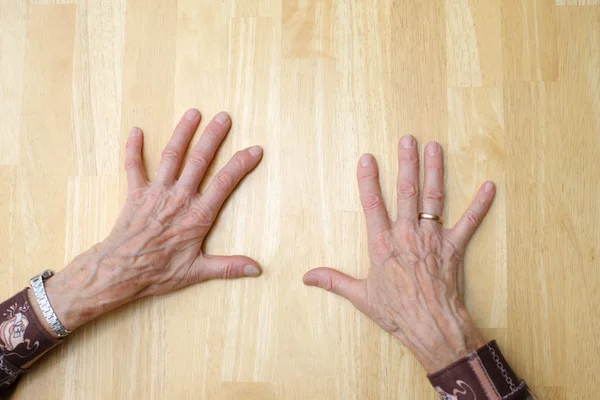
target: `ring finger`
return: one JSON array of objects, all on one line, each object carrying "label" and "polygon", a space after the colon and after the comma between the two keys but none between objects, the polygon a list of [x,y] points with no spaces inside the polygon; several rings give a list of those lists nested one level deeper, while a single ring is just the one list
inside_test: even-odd
[{"label": "ring finger", "polygon": [[219,112],[207,126],[199,140],[190,153],[186,164],[178,181],[178,185],[187,185],[193,188],[196,192],[200,183],[219,146],[227,134],[231,124],[231,120],[226,112]]},{"label": "ring finger", "polygon": [[[424,157],[425,161],[424,166],[423,203],[422,212],[435,215],[441,217],[443,212],[444,188],[443,179],[444,172],[442,150],[440,145],[436,142],[431,142],[426,145]],[[421,226],[436,228],[440,228],[441,224],[437,221],[422,219],[420,221]]]}]

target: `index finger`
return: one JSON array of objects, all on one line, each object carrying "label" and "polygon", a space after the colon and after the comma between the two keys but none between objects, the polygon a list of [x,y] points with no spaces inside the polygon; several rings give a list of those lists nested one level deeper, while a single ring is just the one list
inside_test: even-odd
[{"label": "index finger", "polygon": [[495,194],[495,186],[492,181],[488,181],[482,185],[471,204],[453,228],[451,228],[449,234],[453,244],[458,248],[464,250],[477,228],[487,213],[493,201]]},{"label": "index finger", "polygon": [[215,214],[221,209],[222,205],[242,179],[260,162],[263,152],[261,146],[254,146],[237,152],[232,158],[217,174],[211,182],[205,193],[202,194],[200,201],[210,208]]},{"label": "index finger", "polygon": [[373,155],[366,153],[360,159],[357,174],[360,197],[361,202],[365,216],[368,236],[371,242],[382,233],[390,229],[390,222],[383,198],[379,181],[379,173],[377,163]]}]

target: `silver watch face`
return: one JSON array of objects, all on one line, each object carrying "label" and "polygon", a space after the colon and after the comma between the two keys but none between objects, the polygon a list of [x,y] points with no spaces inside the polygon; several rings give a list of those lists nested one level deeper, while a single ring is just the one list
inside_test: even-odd
[{"label": "silver watch face", "polygon": [[48,279],[54,275],[54,271],[49,269],[44,271],[41,274],[41,276],[43,280],[47,280]]}]

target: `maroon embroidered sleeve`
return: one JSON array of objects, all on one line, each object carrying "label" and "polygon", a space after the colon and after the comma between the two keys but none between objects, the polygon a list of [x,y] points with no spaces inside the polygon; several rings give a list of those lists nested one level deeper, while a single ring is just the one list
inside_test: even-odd
[{"label": "maroon embroidered sleeve", "polygon": [[44,329],[28,302],[27,292],[28,287],[0,305],[0,398],[4,398],[12,391],[17,379],[26,370],[22,367],[40,356],[59,342]]},{"label": "maroon embroidered sleeve", "polygon": [[429,380],[442,400],[480,400],[485,399],[498,400],[502,399],[511,400],[534,400],[533,395],[524,381],[519,379],[509,366],[500,351],[495,341],[491,341],[476,351],[435,373],[428,375]]}]

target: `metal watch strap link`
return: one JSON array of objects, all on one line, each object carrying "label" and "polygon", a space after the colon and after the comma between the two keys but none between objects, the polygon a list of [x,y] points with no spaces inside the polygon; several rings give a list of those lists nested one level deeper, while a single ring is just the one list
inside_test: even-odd
[{"label": "metal watch strap link", "polygon": [[47,270],[34,277],[30,281],[30,285],[45,318],[51,328],[59,338],[63,338],[72,332],[64,328],[58,319],[48,299],[44,286],[44,281],[48,279],[54,275],[54,271]]}]

